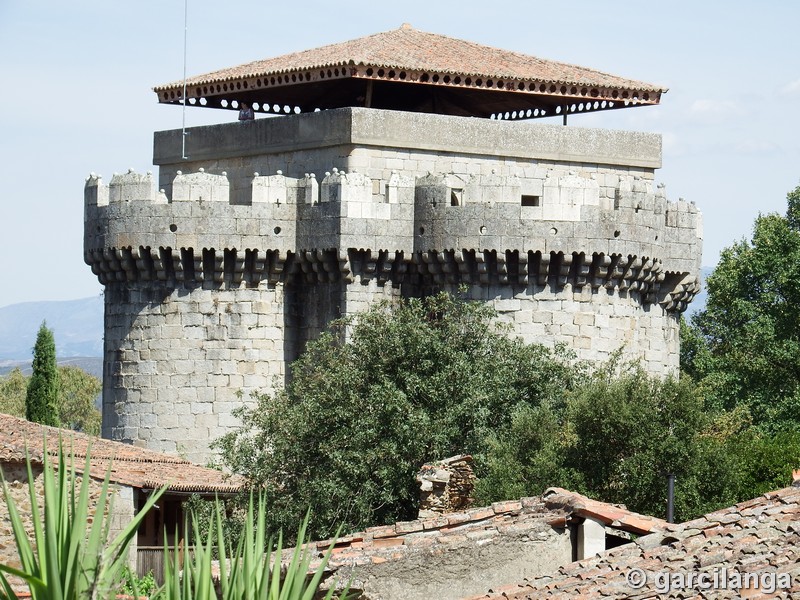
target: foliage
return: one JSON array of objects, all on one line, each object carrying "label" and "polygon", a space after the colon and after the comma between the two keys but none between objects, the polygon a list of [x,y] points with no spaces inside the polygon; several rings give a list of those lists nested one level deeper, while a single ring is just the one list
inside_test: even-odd
[{"label": "foliage", "polygon": [[152,570],[140,578],[126,566],[123,570],[122,577],[123,582],[119,594],[137,597],[144,596],[149,598],[156,589],[157,585]]},{"label": "foliage", "polygon": [[747,499],[785,486],[791,481],[792,471],[800,466],[800,431],[780,431],[774,434],[765,432],[757,428],[748,428],[732,438],[726,446],[726,450],[739,469],[739,499]]},{"label": "foliage", "polygon": [[101,413],[95,406],[95,400],[102,388],[102,384],[99,379],[87,373],[78,367],[64,366],[58,368],[59,374],[59,384],[58,407],[61,426],[92,435],[100,435]]},{"label": "foliage", "polygon": [[[101,413],[95,406],[95,400],[102,387],[100,380],[77,367],[63,366],[58,368],[59,378],[59,389],[57,405],[61,426],[92,435],[100,435]],[[17,367],[7,375],[0,378],[0,413],[8,414],[25,419],[25,401],[29,379]]]},{"label": "foliage", "polygon": [[625,503],[629,508],[646,514],[665,515],[666,473],[676,474],[676,515],[678,519],[690,518],[738,500],[742,471],[727,445],[741,429],[741,423],[727,423],[727,414],[708,412],[699,391],[688,378],[666,380],[649,375],[637,364],[618,365],[615,358],[573,389],[561,409],[545,403],[537,407],[523,407],[515,415],[510,429],[491,436],[488,441],[487,476],[477,484],[482,503],[542,493],[549,486],[565,487],[608,502]]},{"label": "foliage", "polygon": [[[315,597],[333,549],[333,543],[309,578],[312,553],[309,545],[295,547],[287,564],[282,562],[282,538],[278,536],[275,553],[270,552],[274,541],[266,536],[266,506],[262,496],[255,507],[252,497],[236,545],[224,527],[221,505],[217,503],[211,512],[205,540],[188,551],[178,540],[169,560],[165,564],[165,585],[157,589],[152,574],[139,579],[125,566],[129,547],[144,517],[163,494],[164,489],[156,490],[118,536],[109,542],[109,528],[113,507],[109,497],[110,464],[99,493],[93,493],[88,476],[78,477],[71,457],[60,446],[56,466],[44,448],[42,463],[43,507],[39,508],[39,494],[31,459],[26,460],[33,528],[31,540],[4,478],[2,484],[22,568],[0,564],[0,599],[17,599],[8,579],[9,575],[21,578],[27,583],[34,600],[78,600],[108,598],[120,591],[138,596],[149,593],[151,600],[217,600],[211,565],[213,551],[218,548],[220,561],[219,576],[220,600],[260,599],[267,600],[311,600]],[[323,599],[347,599],[349,584],[338,591],[334,584]],[[191,513],[191,520],[196,539],[200,540],[198,515]],[[296,538],[307,540],[305,520]],[[90,450],[86,458],[84,473],[88,473],[91,463]]]},{"label": "foliage", "polygon": [[696,351],[686,358],[684,366],[700,380],[711,400],[729,409],[739,404],[748,406],[755,424],[772,431],[794,430],[800,415],[800,292],[800,186],[788,195],[787,217],[775,214],[761,215],[756,219],[751,241],[742,240],[725,249],[715,270],[707,279],[708,299],[706,308],[693,319],[694,330],[687,328],[682,335]]},{"label": "foliage", "polygon": [[[728,480],[724,473],[717,473],[713,482],[706,481],[699,475],[714,466],[720,457],[719,444],[702,434],[714,424],[690,379],[662,379],[647,375],[639,366],[629,366],[616,377],[608,370],[598,372],[587,385],[581,386],[570,403],[567,416],[574,438],[567,455],[568,466],[575,472],[575,487],[606,501],[624,503],[635,510],[648,514],[663,515],[665,510],[666,473],[676,474],[676,518],[680,519],[698,515],[708,500],[724,503],[729,499]],[[703,493],[699,493],[698,486],[703,486]]]},{"label": "foliage", "polygon": [[569,475],[563,455],[569,446],[569,434],[563,424],[563,411],[556,410],[550,402],[543,402],[540,406],[521,405],[514,411],[510,427],[504,431],[493,432],[487,439],[485,475],[476,484],[476,501],[484,506],[492,502],[539,494],[552,485],[568,487]]},{"label": "foliage", "polygon": [[52,426],[58,426],[57,400],[58,392],[58,375],[54,337],[52,331],[46,327],[47,323],[43,322],[38,332],[33,354],[32,374],[28,384],[26,399],[26,420]]},{"label": "foliage", "polygon": [[28,379],[19,368],[15,368],[6,375],[0,378],[0,413],[8,414],[16,417],[25,418],[25,402],[27,393]]},{"label": "foliage", "polygon": [[[165,563],[165,584],[153,593],[152,600],[241,600],[247,599],[280,600],[311,600],[315,598],[333,549],[332,544],[309,580],[307,576],[312,558],[310,545],[299,545],[291,552],[289,562],[283,563],[283,541],[279,534],[273,553],[273,540],[267,537],[267,511],[263,496],[255,503],[251,495],[237,545],[231,543],[232,538],[225,528],[221,503],[216,503],[209,523],[201,524],[197,513],[191,512],[191,526],[197,542],[192,550],[186,551],[178,541],[171,552],[164,552],[173,558]],[[212,561],[215,557],[215,547],[219,553],[219,596],[212,575]],[[338,592],[333,584],[323,598],[329,600],[336,594],[338,598],[347,600],[349,585]],[[306,540],[307,517],[302,523],[297,536],[298,540]],[[133,586],[134,596],[142,592]],[[208,532],[204,537],[200,532],[201,528]],[[182,564],[180,556],[189,556]]]},{"label": "foliage", "polygon": [[[128,554],[128,548],[137,531],[140,522],[162,494],[164,490],[154,492],[140,511],[113,540],[108,541],[110,520],[109,481],[110,465],[98,496],[93,498],[89,476],[78,477],[72,457],[68,459],[64,449],[60,445],[56,466],[44,448],[42,462],[43,506],[39,507],[39,494],[30,458],[27,459],[27,476],[32,510],[33,540],[29,538],[25,525],[3,478],[2,484],[12,528],[21,564],[21,570],[0,563],[0,598],[17,598],[8,581],[7,575],[19,576],[27,583],[33,600],[84,600],[90,598],[106,598],[116,589]],[[90,452],[87,452],[84,473],[88,473],[91,465]]]},{"label": "foliage", "polygon": [[493,323],[494,311],[482,303],[469,302],[443,293],[421,300],[404,300],[393,307],[382,303],[353,319],[340,320],[307,347],[305,352],[292,366],[292,379],[285,390],[260,397],[255,408],[238,412],[244,426],[216,443],[226,464],[234,471],[244,473],[267,492],[271,510],[268,517],[271,529],[297,530],[300,515],[311,506],[310,532],[316,537],[329,537],[339,523],[351,531],[365,526],[416,518],[418,492],[414,477],[422,463],[460,453],[473,453],[480,473],[485,436],[510,426],[513,416],[523,405],[536,406],[545,401],[557,402],[574,378],[564,350],[550,351],[540,346],[529,346],[508,337]]}]

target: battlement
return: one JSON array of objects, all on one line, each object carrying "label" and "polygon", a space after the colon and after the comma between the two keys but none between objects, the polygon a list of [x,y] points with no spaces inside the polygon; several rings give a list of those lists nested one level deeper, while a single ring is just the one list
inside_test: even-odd
[{"label": "battlement", "polygon": [[114,175],[107,186],[93,173],[85,183],[85,259],[106,289],[106,380],[104,392],[104,435],[174,452],[182,447],[197,461],[208,458],[207,443],[237,424],[229,414],[253,392],[270,388],[304,346],[336,318],[364,310],[375,300],[466,288],[469,297],[492,304],[513,334],[530,343],[567,343],[582,360],[602,361],[621,348],[626,356],[640,359],[651,373],[675,372],[678,364],[678,316],[698,291],[703,219],[694,204],[668,199],[665,187],[654,182],[662,158],[659,135],[351,108],[191,129],[184,160],[181,131],[156,133],[154,152],[159,177],[130,171]]},{"label": "battlement", "polygon": [[[329,278],[341,269],[343,278],[352,275],[346,256],[349,250],[385,254],[385,261],[406,263],[396,285],[411,271],[436,283],[467,283],[477,270],[474,255],[494,257],[482,263],[481,270],[491,265],[506,272],[495,274],[499,282],[527,285],[530,280],[543,285],[553,277],[561,288],[568,283],[580,288],[588,282],[630,290],[632,273],[647,301],[664,301],[676,290],[657,290],[669,277],[681,281],[683,301],[671,303],[671,309],[683,309],[688,299],[685,279],[695,280],[702,233],[700,214],[692,203],[668,201],[663,186],[637,176],[617,175],[614,190],[601,187],[597,173],[580,174],[573,170],[546,169],[538,179],[492,173],[463,176],[452,173],[428,174],[415,178],[392,171],[387,180],[374,180],[362,174],[332,168],[319,183],[313,172],[300,178],[252,173],[249,197],[240,195],[240,204],[233,204],[226,171],[214,175],[201,168],[196,173],[177,173],[172,184],[172,198],[156,189],[151,173],[115,175],[107,188],[96,175],[86,179],[86,257],[102,280],[126,264],[139,264],[144,270],[127,269],[123,279],[151,276],[154,264],[169,263],[171,268],[156,269],[158,279],[192,280],[220,282],[217,255],[240,256],[227,270],[246,269],[246,273],[232,273],[228,281],[256,285],[263,275],[274,282],[297,271],[283,268],[287,260],[296,264],[316,259],[342,265],[324,271]],[[270,252],[273,271],[254,268],[262,252]],[[201,276],[201,264],[211,271]],[[447,261],[460,262],[448,270]]]}]

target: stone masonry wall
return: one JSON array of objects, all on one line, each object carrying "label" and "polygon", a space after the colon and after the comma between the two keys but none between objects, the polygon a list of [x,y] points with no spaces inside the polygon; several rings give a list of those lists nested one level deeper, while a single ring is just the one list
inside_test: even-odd
[{"label": "stone masonry wall", "polygon": [[537,343],[552,347],[567,340],[579,360],[599,363],[609,359],[611,354],[619,350],[626,360],[639,360],[648,372],[659,375],[676,374],[679,367],[679,315],[668,311],[658,304],[651,304],[643,307],[638,293],[586,286],[578,289],[568,284],[560,291],[548,286],[530,285],[524,288],[509,286],[471,287],[469,297],[488,302],[498,311],[500,321],[510,324],[513,332],[527,343]]},{"label": "stone masonry wall", "polygon": [[468,455],[458,455],[443,460],[425,464],[420,469],[416,477],[417,481],[420,485],[420,498],[419,519],[430,518],[443,514],[463,511],[471,507],[474,501],[472,495],[476,480],[472,467],[472,457]]},{"label": "stone masonry wall", "polygon": [[288,363],[334,318],[360,312],[379,299],[417,296],[466,286],[470,296],[492,304],[525,342],[568,343],[582,360],[603,361],[619,348],[655,374],[675,372],[678,364],[678,316],[698,291],[703,219],[693,204],[668,199],[664,186],[654,184],[655,170],[662,165],[659,135],[351,108],[192,129],[186,161],[180,156],[181,131],[157,132],[154,149],[159,188],[152,174],[122,173],[105,185],[97,175],[89,176],[85,189],[85,259],[106,288],[106,381],[104,385],[104,435],[205,461],[210,441],[237,425],[230,411],[288,376]]},{"label": "stone masonry wall", "polygon": [[174,288],[161,284],[132,290],[123,284],[109,284],[106,288],[105,364],[103,402],[103,435],[108,438],[142,445],[154,450],[185,455],[190,460],[202,464],[208,457],[205,451],[209,442],[239,424],[231,413],[255,392],[270,390],[274,379],[282,380],[284,374],[284,306],[281,289],[271,288],[219,290]]},{"label": "stone masonry wall", "polygon": [[[0,465],[11,498],[16,506],[29,538],[33,541],[33,512],[30,497],[26,466],[22,463],[13,463],[7,462]],[[113,486],[109,499],[113,511],[110,519],[109,532],[109,539],[112,539],[124,529],[134,515],[133,496],[131,489],[123,486],[119,487]],[[4,495],[0,501],[0,563],[17,568],[21,568],[19,557],[7,506],[7,501]],[[43,468],[33,464],[32,471],[34,477],[39,511],[44,510]],[[90,479],[90,499],[92,511],[96,505],[102,486],[102,482]],[[134,569],[136,565],[136,540],[135,536],[129,552],[129,566]],[[27,592],[27,586],[23,581],[12,578],[11,581],[16,589]],[[76,485],[80,486],[81,479],[78,475]]]}]

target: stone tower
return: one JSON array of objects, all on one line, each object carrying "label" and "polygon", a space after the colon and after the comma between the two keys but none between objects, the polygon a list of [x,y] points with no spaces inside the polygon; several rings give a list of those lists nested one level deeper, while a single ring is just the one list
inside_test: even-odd
[{"label": "stone tower", "polygon": [[[103,436],[206,460],[209,442],[237,425],[233,410],[281,380],[304,345],[336,317],[359,312],[381,297],[416,296],[466,286],[471,297],[490,303],[526,342],[568,343],[581,359],[601,361],[620,348],[655,374],[674,372],[678,366],[678,316],[697,291],[702,218],[692,203],[669,201],[653,174],[662,164],[660,135],[540,124],[527,119],[568,114],[658,103],[663,90],[649,85],[404,28],[390,32],[187,80],[188,105],[222,108],[249,101],[259,113],[282,111],[284,116],[155,134],[154,154],[159,176],[130,172],[112,177],[108,185],[91,175],[85,186],[85,259],[106,289]],[[182,103],[182,82],[156,88],[160,101]],[[434,46],[436,57],[412,54]],[[391,63],[382,53],[396,53]]]}]

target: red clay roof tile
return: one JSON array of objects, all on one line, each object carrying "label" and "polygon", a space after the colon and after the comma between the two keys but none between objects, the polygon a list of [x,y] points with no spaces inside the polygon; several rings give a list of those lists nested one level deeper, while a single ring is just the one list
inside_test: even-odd
[{"label": "red clay roof tile", "polygon": [[[509,594],[489,593],[481,598],[507,598],[511,600],[550,598],[556,599],[587,598],[683,598],[687,599],[780,598],[787,599],[800,597],[800,525],[799,489],[785,488],[684,523],[665,527],[662,531],[641,537],[635,543],[621,546],[596,557],[564,566],[553,576],[541,577],[519,584],[519,591]],[[790,587],[768,594],[758,590],[736,590],[729,584],[727,589],[674,589],[666,593],[655,588],[654,575],[659,572],[688,574],[703,571],[712,572],[724,569],[729,577],[734,573],[766,574],[789,573]],[[626,576],[634,567],[651,575],[646,584],[635,590],[627,584]],[[551,494],[552,503],[568,506],[569,491],[559,490]],[[579,512],[585,509],[585,503],[578,498],[574,504]]]},{"label": "red clay roof tile", "polygon": [[[354,65],[361,65],[389,69],[422,70],[464,76],[542,81],[569,84],[616,87],[634,90],[667,91],[663,87],[605,73],[594,69],[536,57],[437,34],[420,31],[408,26],[326,46],[251,62],[189,78],[187,84],[192,85],[233,80],[242,77],[266,76],[302,70]],[[156,91],[183,84],[182,81],[155,87]]]},{"label": "red clay roof tile", "polygon": [[110,480],[115,483],[142,489],[152,489],[167,485],[169,490],[175,492],[222,494],[238,492],[244,488],[246,482],[242,477],[229,475],[217,470],[206,468],[177,457],[68,430],[45,426],[0,413],[0,462],[24,462],[27,450],[34,462],[41,462],[45,444],[49,455],[57,454],[60,441],[65,450],[72,453],[76,470],[83,473],[87,451],[91,454],[90,475],[101,480],[111,464]]},{"label": "red clay roof tile", "polygon": [[[187,96],[192,104],[204,97],[204,105],[215,108],[231,106],[219,100],[290,104],[310,111],[309,101],[319,108],[365,105],[352,102],[365,94],[360,85],[356,94],[346,88],[354,81],[385,83],[396,89],[446,89],[462,98],[458,104],[476,104],[464,114],[480,114],[486,103],[493,105],[499,96],[517,97],[560,98],[561,102],[602,101],[617,102],[617,108],[631,101],[635,104],[657,104],[666,88],[589,68],[546,59],[419,30],[405,25],[400,28],[347,41],[239,65],[188,78],[185,83]],[[154,87],[160,102],[180,103],[183,95],[184,80]],[[558,103],[547,101],[547,106],[554,108]],[[330,97],[343,94],[338,102]]]}]

